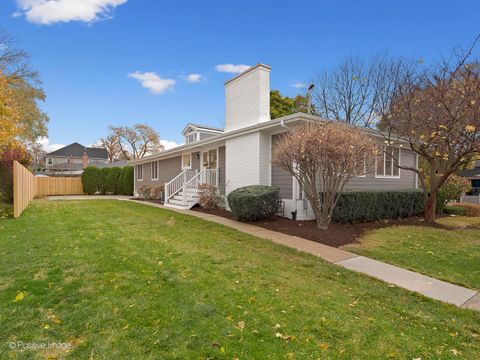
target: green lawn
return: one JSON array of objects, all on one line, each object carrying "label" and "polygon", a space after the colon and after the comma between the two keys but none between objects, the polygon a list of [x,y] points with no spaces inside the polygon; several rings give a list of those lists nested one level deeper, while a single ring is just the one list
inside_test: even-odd
[{"label": "green lawn", "polygon": [[343,247],[347,250],[429,275],[436,278],[441,279],[475,289],[480,289],[480,229],[476,226],[480,225],[480,218],[456,217],[446,217],[437,221],[441,224],[458,229],[444,229],[429,227],[407,226],[399,226],[381,229],[368,233],[362,239],[359,244],[353,244]]},{"label": "green lawn", "polygon": [[[131,202],[92,200],[81,202],[36,202],[17,220],[0,220],[0,354],[6,358],[30,359],[34,354],[40,357],[68,356],[80,359],[343,359],[397,358],[402,359],[475,359],[480,353],[480,313],[440,303],[332,265],[314,257],[196,218]],[[67,353],[63,350],[13,351],[8,348],[10,341],[71,343],[73,348]]]},{"label": "green lawn", "polygon": [[5,203],[1,201],[0,202],[0,219],[4,219],[6,218],[13,217],[13,205],[11,204]]}]

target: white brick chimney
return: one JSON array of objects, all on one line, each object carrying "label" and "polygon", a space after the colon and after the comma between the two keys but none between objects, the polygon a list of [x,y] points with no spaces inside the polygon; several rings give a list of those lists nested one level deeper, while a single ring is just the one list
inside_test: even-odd
[{"label": "white brick chimney", "polygon": [[226,119],[225,130],[226,132],[253,125],[270,120],[270,79],[269,74],[271,69],[268,65],[258,64],[231,79],[225,83],[226,113]]}]

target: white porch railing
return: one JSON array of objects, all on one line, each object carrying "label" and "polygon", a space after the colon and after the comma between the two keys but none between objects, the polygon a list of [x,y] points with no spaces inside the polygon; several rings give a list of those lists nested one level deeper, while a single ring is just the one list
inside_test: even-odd
[{"label": "white porch railing", "polygon": [[[180,200],[182,205],[191,207],[196,203],[198,186],[202,184],[207,184],[213,186],[218,187],[218,169],[204,169],[199,172],[191,170],[185,171],[182,172],[165,186],[165,203],[169,203],[169,200],[173,198],[176,202]],[[182,192],[180,199],[173,196]]]},{"label": "white porch railing", "polygon": [[184,170],[169,182],[165,184],[165,204],[170,199],[176,194],[183,189],[185,183],[191,180],[197,174],[197,170]]}]

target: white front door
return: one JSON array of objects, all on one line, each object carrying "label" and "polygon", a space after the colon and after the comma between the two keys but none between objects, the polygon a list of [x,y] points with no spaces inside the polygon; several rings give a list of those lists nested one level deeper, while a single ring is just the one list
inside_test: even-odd
[{"label": "white front door", "polygon": [[201,161],[202,169],[216,169],[218,165],[218,149],[216,148],[214,149],[206,150],[201,152]]}]

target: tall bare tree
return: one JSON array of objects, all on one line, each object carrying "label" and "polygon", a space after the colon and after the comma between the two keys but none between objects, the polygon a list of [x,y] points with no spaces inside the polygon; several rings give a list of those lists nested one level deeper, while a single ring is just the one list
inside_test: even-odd
[{"label": "tall bare tree", "polygon": [[452,57],[425,69],[417,76],[408,77],[398,86],[388,113],[383,118],[380,125],[386,132],[387,141],[394,143],[398,138],[407,141],[411,150],[418,154],[426,164],[426,171],[416,167],[400,166],[400,168],[413,171],[417,174],[423,188],[426,202],[425,211],[425,219],[432,222],[435,218],[437,193],[450,176],[480,154],[480,59],[471,57],[473,47],[464,54],[454,53]]},{"label": "tall bare tree", "polygon": [[363,175],[374,162],[377,150],[374,142],[366,132],[354,127],[338,122],[328,122],[324,124],[306,122],[291,129],[274,145],[272,158],[272,162],[280,166],[294,176],[308,199],[316,218],[318,228],[324,230],[328,229],[336,203],[346,184],[353,176]]},{"label": "tall bare tree", "polygon": [[156,152],[163,151],[164,149],[160,142],[160,138],[157,132],[149,126],[144,124],[136,124],[131,127],[126,126],[124,127],[110,127],[111,135],[116,137],[118,141],[118,145],[122,154],[125,159],[133,159],[140,158],[148,154]]},{"label": "tall bare tree", "polygon": [[397,87],[404,77],[414,70],[415,62],[409,62],[402,58],[394,58],[385,55],[372,57],[369,61],[356,56],[349,56],[336,68],[331,71],[325,71],[314,79],[315,88],[313,96],[317,113],[325,118],[345,122],[349,124],[366,127],[373,127],[390,106],[390,102]]},{"label": "tall bare tree", "polygon": [[115,134],[110,134],[107,136],[99,139],[96,145],[98,147],[107,150],[108,156],[108,161],[111,163],[118,160],[125,159],[124,155],[121,149],[118,136]]}]

